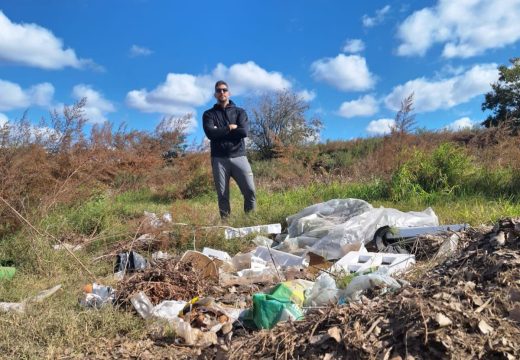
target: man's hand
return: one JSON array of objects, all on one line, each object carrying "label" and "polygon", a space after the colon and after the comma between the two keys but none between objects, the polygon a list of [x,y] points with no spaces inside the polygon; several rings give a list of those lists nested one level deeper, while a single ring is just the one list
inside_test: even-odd
[{"label": "man's hand", "polygon": [[229,124],[229,129],[232,130],[237,128],[237,125],[235,124]]}]

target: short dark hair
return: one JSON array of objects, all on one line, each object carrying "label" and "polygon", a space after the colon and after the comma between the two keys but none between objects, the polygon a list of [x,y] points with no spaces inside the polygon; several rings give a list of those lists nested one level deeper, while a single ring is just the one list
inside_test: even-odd
[{"label": "short dark hair", "polygon": [[226,85],[224,86],[228,87],[228,85],[225,81],[221,80],[220,80],[216,82],[215,85],[215,90],[216,90],[218,86],[222,85]]}]

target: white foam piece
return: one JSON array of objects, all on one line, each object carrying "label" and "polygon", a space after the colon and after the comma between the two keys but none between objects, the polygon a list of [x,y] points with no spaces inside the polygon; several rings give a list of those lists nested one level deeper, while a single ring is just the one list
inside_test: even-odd
[{"label": "white foam piece", "polygon": [[242,237],[249,234],[254,233],[260,233],[277,234],[281,233],[281,223],[275,224],[259,225],[250,227],[236,228],[229,228],[225,229],[225,239],[229,239],[237,237]]},{"label": "white foam piece", "polygon": [[415,256],[408,254],[379,253],[351,251],[334,264],[329,270],[331,272],[339,272],[343,271],[349,273],[358,272],[362,272],[374,267],[379,268],[386,268],[388,273],[391,274],[403,271],[415,264]]},{"label": "white foam piece", "polygon": [[202,254],[207,255],[205,256],[216,258],[223,261],[226,261],[231,259],[231,257],[227,252],[210,248],[205,247],[202,252]]},{"label": "white foam piece", "polygon": [[263,246],[259,246],[251,253],[255,256],[263,259],[268,263],[274,263],[275,266],[285,267],[290,266],[308,266],[306,258],[298,256],[281,251],[269,248]]}]

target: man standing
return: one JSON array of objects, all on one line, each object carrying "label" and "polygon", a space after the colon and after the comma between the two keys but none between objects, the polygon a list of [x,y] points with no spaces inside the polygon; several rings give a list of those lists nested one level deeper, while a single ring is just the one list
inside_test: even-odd
[{"label": "man standing", "polygon": [[203,113],[203,129],[210,142],[213,177],[218,197],[218,205],[221,218],[225,219],[230,214],[229,189],[230,176],[236,181],[244,198],[244,211],[248,212],[254,210],[256,206],[256,199],[253,175],[250,165],[246,156],[245,143],[244,139],[248,136],[248,119],[245,110],[235,105],[230,99],[230,93],[226,81],[218,80],[215,85],[215,97],[218,103]]}]

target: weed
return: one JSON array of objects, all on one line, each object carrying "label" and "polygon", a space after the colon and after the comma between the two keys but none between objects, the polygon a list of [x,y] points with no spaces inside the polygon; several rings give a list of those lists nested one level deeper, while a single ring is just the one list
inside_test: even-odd
[{"label": "weed", "polygon": [[477,168],[470,157],[460,148],[448,143],[441,145],[431,153],[427,153],[417,150],[413,153],[412,158],[399,167],[393,174],[390,186],[390,192],[393,199],[397,200],[409,197],[427,197],[437,192],[445,193],[449,193],[461,187],[466,181],[469,175],[477,172]]}]

